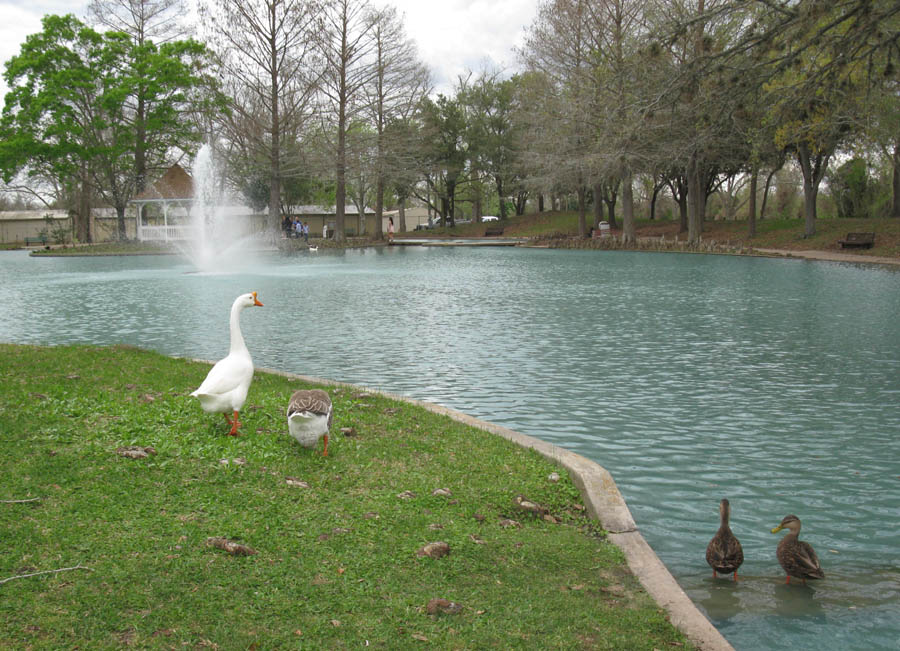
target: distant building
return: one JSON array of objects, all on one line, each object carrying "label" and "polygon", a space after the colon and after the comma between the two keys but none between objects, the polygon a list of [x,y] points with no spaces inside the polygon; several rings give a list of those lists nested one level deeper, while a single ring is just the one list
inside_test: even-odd
[{"label": "distant building", "polygon": [[[133,198],[130,202],[136,209],[136,238],[142,241],[169,241],[190,240],[195,238],[192,210],[196,202],[194,180],[180,165],[175,164],[159,179],[153,183],[143,192]],[[229,222],[229,230],[234,233],[248,235],[263,229],[265,225],[265,216],[244,205],[236,204],[215,206],[215,218]]]}]

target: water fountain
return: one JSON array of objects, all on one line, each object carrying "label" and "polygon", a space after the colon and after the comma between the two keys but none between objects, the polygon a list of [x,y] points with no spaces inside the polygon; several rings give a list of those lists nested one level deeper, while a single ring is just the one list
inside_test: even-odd
[{"label": "water fountain", "polygon": [[221,182],[221,171],[215,159],[213,147],[205,143],[198,152],[193,164],[194,196],[195,200],[190,212],[192,239],[181,243],[178,248],[182,255],[188,258],[198,271],[218,273],[235,270],[253,258],[253,252],[260,248],[255,242],[256,238],[245,219],[240,219],[224,191]]}]

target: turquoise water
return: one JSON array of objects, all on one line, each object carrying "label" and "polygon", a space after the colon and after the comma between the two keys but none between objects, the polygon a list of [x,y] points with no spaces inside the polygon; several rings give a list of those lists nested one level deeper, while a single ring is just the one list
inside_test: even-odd
[{"label": "turquoise water", "polygon": [[[243,333],[257,365],[366,385],[440,403],[558,444],[597,461],[612,472],[644,536],[695,602],[738,649],[894,649],[900,646],[900,531],[900,271],[853,265],[739,257],[540,250],[396,247],[387,249],[263,258],[218,275],[197,274],[175,257],[35,259],[18,252],[0,253],[0,273],[7,296],[0,311],[0,340],[22,343],[128,343],[175,355],[217,359],[227,352],[227,311],[236,294],[255,289],[266,307],[242,315]],[[803,538],[815,545],[828,578],[808,586],[785,586],[774,553],[779,538],[768,531],[790,512],[803,520]],[[705,546],[717,527],[717,504],[723,496],[732,501],[732,528],[743,543],[746,557],[739,584],[713,579],[704,559]]]}]

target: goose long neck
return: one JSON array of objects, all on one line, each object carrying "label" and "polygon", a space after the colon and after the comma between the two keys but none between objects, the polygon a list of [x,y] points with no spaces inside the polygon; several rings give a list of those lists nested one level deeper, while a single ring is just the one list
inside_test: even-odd
[{"label": "goose long neck", "polygon": [[240,316],[243,306],[236,303],[231,307],[230,320],[230,352],[247,351],[240,327]]}]

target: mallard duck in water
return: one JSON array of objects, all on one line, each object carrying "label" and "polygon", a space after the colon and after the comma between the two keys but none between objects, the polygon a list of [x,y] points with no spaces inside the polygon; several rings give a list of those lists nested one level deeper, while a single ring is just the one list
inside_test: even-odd
[{"label": "mallard duck in water", "polygon": [[327,456],[328,440],[328,432],[332,423],[333,407],[330,397],[324,390],[299,390],[292,395],[286,412],[290,435],[304,447],[314,448],[320,437],[324,439],[323,456]]},{"label": "mallard duck in water", "polygon": [[728,499],[722,499],[719,506],[720,526],[717,532],[709,543],[706,552],[706,560],[713,570],[713,577],[716,578],[718,573],[728,574],[733,573],[735,582],[738,580],[737,571],[743,561],[743,552],[741,544],[732,532],[729,525],[730,511],[730,505]]},{"label": "mallard duck in water", "polygon": [[778,526],[770,530],[774,534],[786,528],[790,531],[779,543],[776,552],[776,557],[787,575],[785,583],[789,583],[791,577],[801,579],[805,585],[807,579],[824,579],[825,575],[821,568],[816,554],[813,548],[808,542],[798,540],[801,527],[801,522],[796,515],[787,515]]}]

